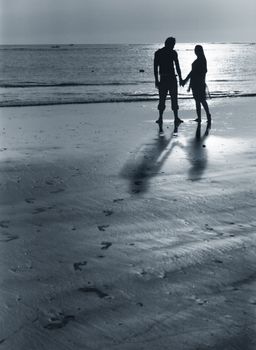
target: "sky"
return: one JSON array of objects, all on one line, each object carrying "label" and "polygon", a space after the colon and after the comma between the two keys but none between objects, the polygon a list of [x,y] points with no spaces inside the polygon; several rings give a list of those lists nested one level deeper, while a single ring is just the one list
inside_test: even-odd
[{"label": "sky", "polygon": [[58,44],[120,43],[156,43],[163,42],[167,36],[175,36],[178,42],[256,42],[256,0],[0,0],[0,44]]}]

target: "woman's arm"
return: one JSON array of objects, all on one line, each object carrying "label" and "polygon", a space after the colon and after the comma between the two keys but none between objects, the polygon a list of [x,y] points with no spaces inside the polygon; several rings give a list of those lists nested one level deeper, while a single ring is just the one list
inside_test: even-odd
[{"label": "woman's arm", "polygon": [[184,86],[185,85],[191,77],[192,70],[183,81]]}]

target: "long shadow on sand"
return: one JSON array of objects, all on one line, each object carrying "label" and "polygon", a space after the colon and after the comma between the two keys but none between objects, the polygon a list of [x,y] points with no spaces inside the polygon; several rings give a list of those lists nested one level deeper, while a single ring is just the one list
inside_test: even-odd
[{"label": "long shadow on sand", "polygon": [[194,181],[198,181],[202,178],[203,174],[207,167],[208,158],[206,146],[204,143],[209,134],[210,128],[207,124],[207,127],[202,137],[201,132],[201,123],[198,123],[197,129],[196,130],[196,134],[189,144],[187,150],[188,155],[188,159],[191,165],[191,166],[188,172],[188,176],[189,180]]},{"label": "long shadow on sand", "polygon": [[149,187],[149,182],[151,178],[157,175],[160,171],[164,163],[171,153],[176,145],[179,143],[175,138],[175,137],[172,133],[169,138],[163,135],[160,135],[155,139],[151,142],[143,145],[136,151],[132,158],[125,165],[121,173],[121,176],[129,180],[129,192],[133,194],[137,194],[142,193],[147,191]]}]

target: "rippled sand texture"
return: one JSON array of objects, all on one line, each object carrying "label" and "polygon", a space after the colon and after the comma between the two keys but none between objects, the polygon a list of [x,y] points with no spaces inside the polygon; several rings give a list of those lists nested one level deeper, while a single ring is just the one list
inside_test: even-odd
[{"label": "rippled sand texture", "polygon": [[206,123],[199,130],[192,120],[195,116],[194,110],[181,110],[180,116],[186,121],[179,128],[178,136],[172,136],[173,126],[171,112],[166,110],[165,135],[160,137],[157,132],[155,104],[147,103],[55,106],[1,109],[0,159],[1,163],[0,188],[1,195],[0,232],[1,285],[0,292],[0,348],[5,350],[108,349],[165,349],[186,350],[255,349],[256,298],[255,201],[256,162],[255,155],[255,98],[225,100],[217,106],[210,102],[213,122],[209,135],[205,135]]}]

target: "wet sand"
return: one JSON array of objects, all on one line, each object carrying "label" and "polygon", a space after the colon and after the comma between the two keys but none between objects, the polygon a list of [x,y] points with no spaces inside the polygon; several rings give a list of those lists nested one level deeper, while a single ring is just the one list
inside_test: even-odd
[{"label": "wet sand", "polygon": [[0,264],[1,268],[0,309],[0,349],[12,350],[123,349],[227,350],[232,349],[252,350],[256,348],[255,326],[256,322],[256,218],[255,211],[256,188],[255,129],[255,98],[236,98],[210,104],[213,122],[209,135],[205,135],[206,125],[203,121],[200,131],[192,120],[195,116],[194,106],[185,109],[181,106],[180,115],[184,120],[177,137],[173,136],[172,113],[167,109],[163,137],[157,132],[155,103],[129,103],[6,108],[0,109],[0,157],[1,165],[0,188],[1,213],[0,218]]}]

